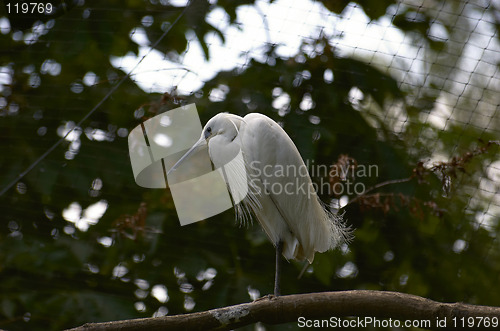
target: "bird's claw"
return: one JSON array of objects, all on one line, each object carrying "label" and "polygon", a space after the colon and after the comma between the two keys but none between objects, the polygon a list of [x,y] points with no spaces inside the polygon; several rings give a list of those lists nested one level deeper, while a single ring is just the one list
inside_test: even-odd
[{"label": "bird's claw", "polygon": [[266,295],[262,297],[256,299],[252,302],[256,302],[264,300],[273,300],[277,299],[277,296],[276,296],[272,294],[267,294],[269,295]]}]

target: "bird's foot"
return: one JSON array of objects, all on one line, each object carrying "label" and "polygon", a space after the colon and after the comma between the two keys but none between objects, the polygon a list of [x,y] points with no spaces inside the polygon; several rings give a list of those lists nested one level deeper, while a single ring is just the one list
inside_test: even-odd
[{"label": "bird's foot", "polygon": [[256,299],[252,302],[256,302],[264,300],[273,300],[277,299],[277,296],[276,296],[272,294],[267,294],[269,295],[266,295],[262,297]]}]

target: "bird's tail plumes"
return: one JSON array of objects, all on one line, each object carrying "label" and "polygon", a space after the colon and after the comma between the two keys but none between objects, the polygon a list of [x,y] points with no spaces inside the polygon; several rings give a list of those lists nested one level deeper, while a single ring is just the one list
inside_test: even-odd
[{"label": "bird's tail plumes", "polygon": [[[345,213],[339,214],[333,214],[320,200],[319,202],[322,207],[325,214],[325,222],[327,225],[327,231],[329,239],[327,250],[333,249],[345,243],[349,243],[353,238],[353,229],[347,225],[343,217]],[[321,249],[317,251],[322,252]]]}]

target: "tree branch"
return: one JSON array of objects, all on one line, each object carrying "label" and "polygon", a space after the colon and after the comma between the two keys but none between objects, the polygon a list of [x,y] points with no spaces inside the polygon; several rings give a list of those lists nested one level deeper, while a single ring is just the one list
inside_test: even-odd
[{"label": "tree branch", "polygon": [[[290,295],[277,297],[269,296],[250,303],[246,303],[202,312],[180,315],[98,323],[89,323],[69,331],[110,330],[188,330],[227,330],[259,322],[270,324],[278,324],[290,322],[298,322],[299,317],[303,317],[309,320],[314,319],[324,319],[328,320],[332,317],[342,317],[355,316],[361,318],[375,318],[381,320],[399,320],[402,324],[406,321],[428,321],[427,327],[432,329],[445,326],[449,327],[467,327],[468,318],[474,318],[474,327],[488,327],[482,323],[500,320],[500,307],[479,306],[460,303],[443,303],[413,295],[395,292],[360,290],[331,292]],[[440,320],[441,325],[437,325]]]}]

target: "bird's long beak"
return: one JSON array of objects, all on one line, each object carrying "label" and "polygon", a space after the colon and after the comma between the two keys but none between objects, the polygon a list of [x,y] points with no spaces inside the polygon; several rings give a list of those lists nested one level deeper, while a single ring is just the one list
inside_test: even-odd
[{"label": "bird's long beak", "polygon": [[206,146],[206,141],[204,137],[201,137],[185,154],[181,157],[167,173],[167,177],[172,171],[175,171],[179,166],[183,162],[202,148]]}]

